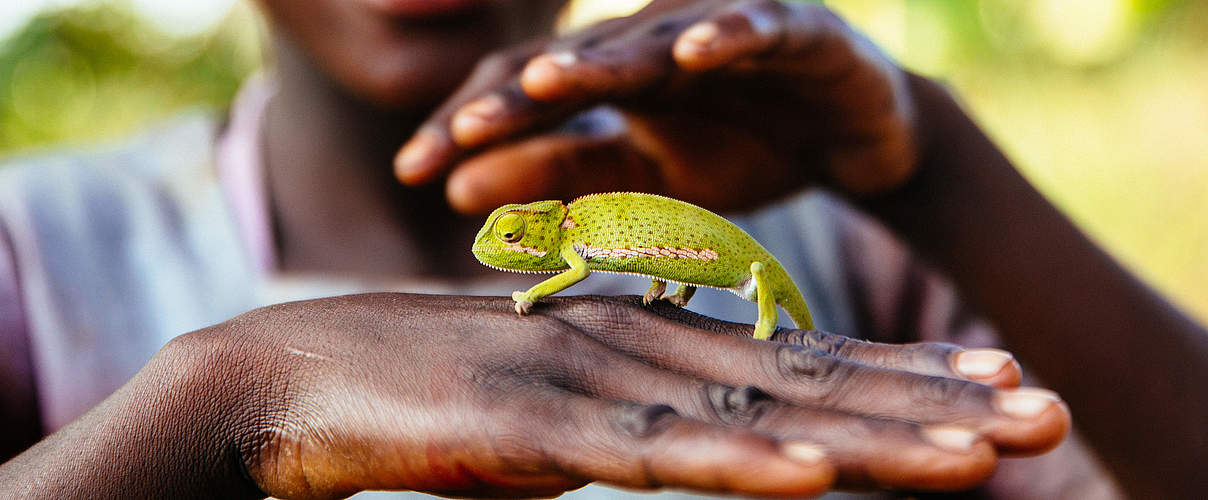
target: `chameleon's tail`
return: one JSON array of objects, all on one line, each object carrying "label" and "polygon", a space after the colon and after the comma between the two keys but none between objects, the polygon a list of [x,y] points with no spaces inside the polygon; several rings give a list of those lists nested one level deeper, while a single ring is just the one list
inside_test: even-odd
[{"label": "chameleon's tail", "polygon": [[801,293],[794,287],[793,293],[788,293],[779,301],[779,305],[786,311],[791,318],[798,329],[813,330],[814,326],[808,307]]},{"label": "chameleon's tail", "polygon": [[772,258],[770,273],[775,284],[776,302],[791,318],[798,329],[813,330],[814,326],[812,318],[803,296],[787,271],[777,262]]}]

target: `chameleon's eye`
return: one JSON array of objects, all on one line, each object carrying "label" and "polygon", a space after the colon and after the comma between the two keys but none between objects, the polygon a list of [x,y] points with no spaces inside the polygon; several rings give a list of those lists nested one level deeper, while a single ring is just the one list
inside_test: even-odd
[{"label": "chameleon's eye", "polygon": [[497,238],[507,243],[515,243],[521,240],[524,235],[526,224],[522,215],[513,212],[502,214],[498,219],[494,226],[494,231]]}]

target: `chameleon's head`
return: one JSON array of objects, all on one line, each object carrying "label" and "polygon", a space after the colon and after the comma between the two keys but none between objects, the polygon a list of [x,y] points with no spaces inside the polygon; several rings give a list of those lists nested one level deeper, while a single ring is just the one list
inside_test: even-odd
[{"label": "chameleon's head", "polygon": [[472,249],[474,255],[481,263],[497,269],[526,272],[559,270],[568,267],[559,254],[564,230],[561,226],[568,210],[559,200],[520,204],[509,204],[495,210],[478,233]]}]

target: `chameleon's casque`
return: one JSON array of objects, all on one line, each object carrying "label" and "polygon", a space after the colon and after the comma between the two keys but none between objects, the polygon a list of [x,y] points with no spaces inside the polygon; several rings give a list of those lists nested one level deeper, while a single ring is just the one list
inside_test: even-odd
[{"label": "chameleon's casque", "polygon": [[[776,305],[784,308],[799,328],[812,328],[812,321],[801,293],[776,259],[747,233],[722,217],[695,205],[658,195],[638,193],[608,193],[583,196],[566,205],[559,201],[504,205],[493,212],[477,236],[472,250],[477,259],[487,266],[506,271],[560,273],[527,291],[513,293],[518,313],[525,314],[534,301],[560,291],[580,281],[593,271],[635,274],[651,277],[653,285],[644,298],[647,303],[660,297],[683,307],[698,286],[726,289],[746,299],[760,303],[755,337],[768,339],[776,325]],[[667,281],[680,284],[675,294],[664,294]]]}]

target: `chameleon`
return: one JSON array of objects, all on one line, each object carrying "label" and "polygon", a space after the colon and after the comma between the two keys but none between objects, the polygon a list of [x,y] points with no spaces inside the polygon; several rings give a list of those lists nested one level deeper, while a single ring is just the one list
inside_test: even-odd
[{"label": "chameleon", "polygon": [[[535,301],[561,291],[581,281],[593,271],[649,276],[653,284],[643,297],[644,305],[661,299],[683,308],[700,286],[728,290],[749,301],[758,302],[758,317],[753,334],[756,339],[769,339],[777,324],[777,304],[786,311],[799,329],[814,328],[805,299],[780,263],[750,235],[720,215],[686,202],[654,194],[619,192],[585,195],[566,204],[557,200],[505,205],[493,211],[477,235],[471,250],[480,263],[497,270],[527,273],[558,273],[527,290],[512,293],[517,314],[528,314]],[[668,281],[679,285],[674,293],[666,293]]]}]

